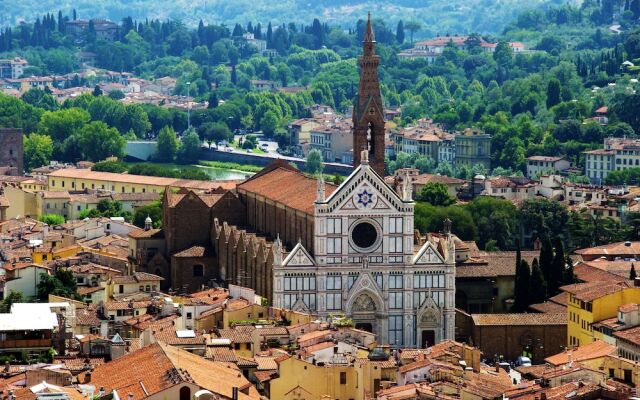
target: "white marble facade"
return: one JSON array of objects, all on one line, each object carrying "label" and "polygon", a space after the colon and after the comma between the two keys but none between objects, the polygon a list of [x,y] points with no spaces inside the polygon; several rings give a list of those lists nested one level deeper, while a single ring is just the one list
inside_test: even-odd
[{"label": "white marble facade", "polygon": [[[274,306],[310,311],[322,318],[342,313],[354,320],[356,327],[376,333],[380,343],[401,347],[424,347],[455,336],[455,249],[451,237],[446,233],[420,246],[414,246],[414,203],[411,198],[411,182],[406,178],[401,197],[385,183],[383,179],[370,168],[365,151],[362,163],[332,194],[325,198],[324,182],[319,180],[314,214],[315,254],[311,255],[300,243],[283,259],[281,251],[277,251],[274,266]],[[276,240],[276,247],[281,248],[280,242]]]}]

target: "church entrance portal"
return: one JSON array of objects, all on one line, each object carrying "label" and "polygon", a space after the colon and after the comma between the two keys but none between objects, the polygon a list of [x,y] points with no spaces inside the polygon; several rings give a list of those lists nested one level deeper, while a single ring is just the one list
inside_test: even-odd
[{"label": "church entrance portal", "polygon": [[420,347],[425,348],[432,346],[435,344],[435,331],[433,330],[422,330],[422,339],[420,345]]},{"label": "church entrance portal", "polygon": [[355,300],[351,308],[351,316],[356,328],[370,332],[375,333],[376,315],[377,308],[375,302],[370,295],[366,293],[362,293]]}]

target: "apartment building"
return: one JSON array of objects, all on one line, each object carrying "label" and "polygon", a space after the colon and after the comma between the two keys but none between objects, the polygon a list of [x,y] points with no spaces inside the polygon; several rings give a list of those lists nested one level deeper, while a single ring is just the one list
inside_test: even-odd
[{"label": "apartment building", "polygon": [[585,156],[585,173],[592,183],[597,184],[604,184],[610,171],[632,168],[640,168],[640,140],[636,139],[618,138],[608,138],[604,140],[604,148],[584,152]]}]

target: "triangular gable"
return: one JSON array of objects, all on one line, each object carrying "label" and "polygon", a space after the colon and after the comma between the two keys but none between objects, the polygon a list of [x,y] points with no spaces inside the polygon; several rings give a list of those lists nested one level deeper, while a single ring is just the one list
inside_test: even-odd
[{"label": "triangular gable", "polygon": [[[331,212],[340,209],[353,199],[357,195],[363,194],[358,192],[366,185],[374,192],[378,199],[382,200],[388,207],[400,210],[406,207],[407,203],[403,201],[393,189],[387,185],[381,177],[371,168],[367,165],[360,165],[324,202],[328,207],[327,211]],[[375,202],[371,206],[372,209],[376,204]]]},{"label": "triangular gable", "polygon": [[[369,110],[373,106],[375,110],[375,114],[382,116],[382,120],[384,120],[384,114],[383,112],[375,101],[373,96],[369,95],[364,106],[360,110]],[[370,118],[369,112],[364,112],[356,117],[359,118],[359,122],[367,122]],[[358,103],[353,103],[356,104]]]},{"label": "triangular gable", "polygon": [[430,264],[444,264],[445,262],[440,254],[433,246],[431,242],[427,240],[426,242],[414,257],[413,264],[419,265]]},{"label": "triangular gable", "polygon": [[315,266],[315,262],[311,256],[302,245],[300,242],[299,242],[288,255],[283,262],[283,266]]},{"label": "triangular gable", "polygon": [[292,305],[291,309],[292,311],[304,313],[309,314],[311,313],[309,308],[304,301],[302,296],[300,292],[299,292],[297,296],[296,302]]}]

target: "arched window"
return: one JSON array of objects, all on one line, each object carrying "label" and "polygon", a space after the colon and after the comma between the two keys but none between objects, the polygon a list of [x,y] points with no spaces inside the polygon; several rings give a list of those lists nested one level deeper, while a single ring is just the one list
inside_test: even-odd
[{"label": "arched window", "polygon": [[191,391],[189,387],[185,386],[179,389],[179,400],[190,400],[191,396]]},{"label": "arched window", "polygon": [[147,292],[151,291],[151,287],[150,285],[146,285],[145,290]]}]

